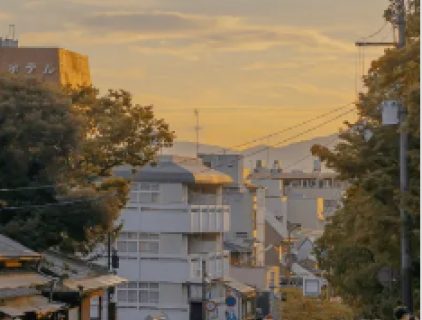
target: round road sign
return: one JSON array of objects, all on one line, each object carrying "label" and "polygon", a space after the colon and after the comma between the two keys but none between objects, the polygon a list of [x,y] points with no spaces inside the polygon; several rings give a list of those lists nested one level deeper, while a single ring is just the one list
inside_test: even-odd
[{"label": "round road sign", "polygon": [[228,296],[226,299],[226,305],[229,307],[234,307],[236,304],[236,298],[232,296]]},{"label": "round road sign", "polygon": [[206,310],[209,312],[211,312],[215,310],[216,309],[216,305],[214,301],[207,301],[205,305]]}]

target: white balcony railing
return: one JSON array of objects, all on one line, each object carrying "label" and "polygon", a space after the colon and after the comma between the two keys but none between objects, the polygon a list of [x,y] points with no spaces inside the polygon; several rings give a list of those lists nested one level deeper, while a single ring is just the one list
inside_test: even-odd
[{"label": "white balcony railing", "polygon": [[148,204],[137,204],[135,207],[132,203],[131,205],[122,210],[120,217],[125,226],[125,231],[147,232],[152,233],[156,232],[185,233],[217,232],[221,233],[229,231],[230,225],[230,206],[218,205],[198,205],[176,204],[170,205]]},{"label": "white balcony railing", "polygon": [[190,276],[191,282],[202,282],[202,263],[205,259],[206,265],[206,275],[208,279],[219,279],[229,276],[229,268],[230,264],[229,257],[229,251],[223,251],[219,252],[215,252],[204,254],[194,254],[190,255]]}]

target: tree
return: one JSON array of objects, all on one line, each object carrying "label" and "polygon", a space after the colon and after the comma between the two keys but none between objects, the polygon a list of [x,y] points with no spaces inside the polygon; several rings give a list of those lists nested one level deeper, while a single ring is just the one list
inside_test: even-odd
[{"label": "tree", "polygon": [[112,178],[112,168],[125,164],[138,168],[152,161],[160,148],[171,145],[174,135],[164,120],[155,118],[152,106],[133,105],[131,94],[123,90],[111,90],[102,97],[94,87],[70,88],[53,88],[33,78],[22,78],[3,74],[0,78],[0,146],[0,199],[3,203],[3,208],[0,212],[0,231],[29,247],[40,251],[50,247],[58,247],[69,252],[88,252],[99,242],[103,241],[107,232],[115,232],[114,223],[127,199],[128,181]]},{"label": "tree", "polygon": [[[420,33],[419,26],[420,6],[419,1],[409,1],[406,23],[407,28],[405,49],[388,49],[382,57],[372,62],[368,75],[364,79],[367,92],[361,94],[356,107],[361,119],[356,123],[346,123],[350,130],[340,133],[341,142],[331,151],[322,146],[314,145],[311,152],[340,174],[339,178],[348,182],[349,187],[343,200],[343,205],[327,223],[323,236],[317,241],[316,250],[321,268],[329,272],[328,278],[331,284],[345,301],[368,318],[392,318],[394,305],[399,302],[399,282],[394,283],[391,291],[384,289],[375,278],[381,266],[388,265],[399,271],[400,261],[400,219],[399,212],[402,195],[399,188],[399,130],[406,130],[409,134],[409,166],[410,188],[409,196],[404,199],[404,204],[411,217],[412,255],[414,263],[419,263],[420,180],[419,156],[420,152],[420,81],[419,77],[420,63]],[[396,126],[382,126],[379,106],[383,100],[395,100],[402,101],[408,110],[408,120],[404,127],[400,129]],[[420,277],[418,269],[413,276],[415,288],[419,287]],[[368,142],[364,138],[364,133],[368,128],[374,134]],[[389,22],[393,18],[390,7],[384,15]]]},{"label": "tree", "polygon": [[293,288],[284,288],[280,290],[286,297],[286,302],[279,302],[278,311],[281,316],[280,319],[287,320],[301,320],[305,319],[310,320],[353,320],[353,311],[341,302],[322,301],[318,299],[309,297],[304,297],[301,290]]}]

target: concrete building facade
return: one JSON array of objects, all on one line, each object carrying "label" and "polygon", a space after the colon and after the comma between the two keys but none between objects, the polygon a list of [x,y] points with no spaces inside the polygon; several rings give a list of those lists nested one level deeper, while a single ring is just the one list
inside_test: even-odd
[{"label": "concrete building facade", "polygon": [[4,45],[5,40],[0,40],[4,44],[0,46],[0,73],[9,73],[22,76],[34,77],[55,85],[67,85],[76,86],[91,85],[91,77],[88,57],[71,51],[59,48],[33,47],[19,47],[17,41],[11,45]]},{"label": "concrete building facade", "polygon": [[[120,259],[118,274],[127,278],[130,282],[117,288],[116,299],[118,306],[118,318],[127,320],[136,319],[142,320],[161,312],[165,313],[171,320],[201,319],[202,301],[202,287],[203,263],[205,263],[207,280],[211,281],[206,292],[207,297],[218,303],[223,302],[225,297],[225,288],[221,279],[229,276],[229,253],[223,249],[223,234],[230,230],[230,207],[223,204],[223,186],[234,183],[229,176],[211,169],[203,165],[201,159],[172,156],[159,156],[158,166],[145,166],[134,175],[130,167],[116,168],[115,175],[132,180],[130,198],[126,206],[122,211],[120,221],[123,226],[116,244]],[[224,310],[220,309],[219,318],[224,319]]]}]

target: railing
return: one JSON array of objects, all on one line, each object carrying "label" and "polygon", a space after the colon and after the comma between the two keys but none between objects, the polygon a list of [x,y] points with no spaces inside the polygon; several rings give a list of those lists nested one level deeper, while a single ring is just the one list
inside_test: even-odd
[{"label": "railing", "polygon": [[192,232],[224,232],[229,231],[230,225],[230,206],[216,205],[190,205],[191,219],[191,224]]},{"label": "railing", "polygon": [[190,255],[190,276],[192,282],[198,282],[202,281],[203,274],[202,263],[205,258],[206,264],[206,273],[208,279],[218,279],[229,276],[229,266],[230,262],[229,251],[223,251],[219,252],[213,252],[205,254],[194,254]]},{"label": "railing", "polygon": [[127,231],[144,232],[153,232],[158,233],[162,232],[183,233],[191,233],[214,232],[222,233],[229,231],[230,225],[230,206],[216,205],[198,205],[176,204],[169,205],[151,204],[130,204],[123,209],[119,218],[125,223],[125,228]]},{"label": "railing", "polygon": [[196,193],[190,192],[188,195],[188,203],[191,205],[217,205],[222,203],[222,197],[218,195],[214,194],[208,194]]}]

